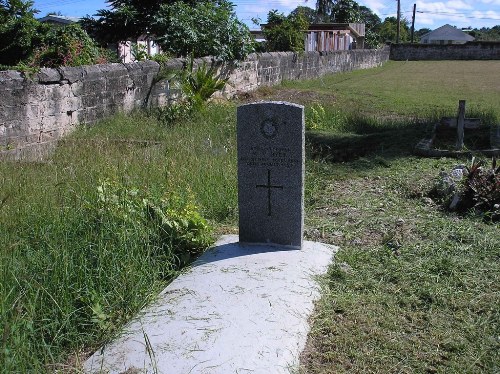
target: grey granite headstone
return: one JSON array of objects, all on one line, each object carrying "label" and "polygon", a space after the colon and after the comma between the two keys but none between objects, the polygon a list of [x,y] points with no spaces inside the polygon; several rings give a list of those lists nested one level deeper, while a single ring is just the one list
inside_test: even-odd
[{"label": "grey granite headstone", "polygon": [[283,245],[298,248],[302,247],[304,214],[304,143],[305,135],[303,106],[285,102],[258,102],[238,107],[237,116],[238,170],[239,234],[240,243],[265,243]]}]

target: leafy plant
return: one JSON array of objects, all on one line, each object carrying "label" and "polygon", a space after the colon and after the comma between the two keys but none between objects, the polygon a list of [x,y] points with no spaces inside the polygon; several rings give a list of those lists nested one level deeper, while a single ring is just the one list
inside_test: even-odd
[{"label": "leafy plant", "polygon": [[131,48],[131,54],[135,61],[142,61],[148,59],[149,57],[146,46],[142,44],[136,43],[132,43]]},{"label": "leafy plant", "polygon": [[190,100],[181,100],[177,102],[173,102],[168,105],[163,107],[159,107],[154,109],[154,114],[159,122],[165,125],[172,125],[176,121],[183,118],[188,118],[193,112],[193,106]]},{"label": "leafy plant", "polygon": [[63,27],[51,28],[42,39],[42,44],[34,50],[30,58],[26,60],[27,65],[34,68],[39,67],[76,66],[106,63],[113,59],[108,51],[100,48],[78,24],[72,24]]},{"label": "leafy plant", "polygon": [[473,158],[471,166],[467,167],[468,175],[466,176],[465,189],[463,194],[466,205],[473,205],[473,207],[483,212],[494,221],[500,218],[500,166],[497,167],[497,159],[493,157],[491,168],[484,168],[484,161],[477,161]]},{"label": "leafy plant", "polygon": [[206,62],[194,69],[193,64],[194,60],[191,58],[188,66],[184,71],[181,78],[183,92],[192,103],[195,108],[200,108],[204,103],[210,99],[215,92],[223,89],[228,79],[226,79],[217,74],[216,68],[213,64],[208,69]]},{"label": "leafy plant", "polygon": [[139,231],[144,233],[144,241],[151,243],[157,248],[161,248],[161,255],[171,259],[175,259],[177,266],[181,266],[188,262],[194,254],[198,254],[210,244],[210,228],[207,222],[200,213],[191,196],[185,198],[175,193],[170,193],[160,199],[149,196],[141,196],[138,189],[127,187],[115,181],[104,180],[98,187],[98,201],[99,225],[109,222],[118,223],[113,230],[115,234],[121,237],[126,237],[130,225],[140,227]]},{"label": "leafy plant", "polygon": [[194,255],[198,254],[210,244],[211,239],[209,226],[206,220],[202,217],[193,201],[192,196],[185,200],[176,194],[170,194],[167,198],[163,198],[156,204],[152,202],[146,202],[148,215],[150,221],[156,229],[156,237],[159,247],[168,252],[173,253],[178,262],[179,266],[186,264],[192,259]]},{"label": "leafy plant", "polygon": [[183,1],[177,1],[172,4],[161,4],[152,26],[158,42],[162,49],[176,56],[185,57],[191,55],[195,57],[213,56],[223,61],[242,60],[250,53],[254,51],[254,43],[247,26],[237,19],[231,2],[225,0],[211,1],[203,0],[190,5]]},{"label": "leafy plant", "polygon": [[35,17],[38,11],[33,8],[34,1],[14,0],[16,1],[0,1],[0,64],[10,65],[12,66],[27,58],[35,47],[39,45],[41,37],[46,32],[46,26],[37,21]]},{"label": "leafy plant", "polygon": [[474,209],[494,221],[500,219],[500,166],[497,166],[497,162],[496,157],[492,159],[491,167],[485,167],[485,162],[474,157],[471,162],[470,166],[458,166],[454,168],[450,175],[444,172],[440,173],[440,177],[434,186],[433,193],[445,203],[450,209],[465,212]]},{"label": "leafy plant", "polygon": [[304,51],[304,37],[303,32],[308,28],[308,21],[304,14],[300,12],[286,16],[276,10],[273,10],[268,13],[267,20],[267,24],[263,30],[266,40],[266,49],[269,51],[289,51],[300,52]]},{"label": "leafy plant", "polygon": [[311,114],[307,121],[306,122],[306,128],[309,130],[316,130],[321,129],[325,127],[326,117],[325,109],[324,108],[321,104],[318,103],[311,106]]}]

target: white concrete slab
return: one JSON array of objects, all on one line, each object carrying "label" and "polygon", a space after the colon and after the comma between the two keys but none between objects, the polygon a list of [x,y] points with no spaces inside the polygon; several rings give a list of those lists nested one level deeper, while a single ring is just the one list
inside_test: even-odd
[{"label": "white concrete slab", "polygon": [[314,302],[319,296],[319,288],[315,276],[325,273],[337,247],[314,242],[305,241],[301,250],[261,245],[243,246],[238,245],[238,236],[223,236],[213,248],[200,257],[193,265],[191,269],[174,280],[159,296],[158,300],[127,326],[121,337],[94,354],[85,364],[85,373],[152,373],[175,374],[201,373],[212,374],[243,373],[288,373],[298,365],[299,356],[305,345],[309,329],[308,318],[313,310]]}]

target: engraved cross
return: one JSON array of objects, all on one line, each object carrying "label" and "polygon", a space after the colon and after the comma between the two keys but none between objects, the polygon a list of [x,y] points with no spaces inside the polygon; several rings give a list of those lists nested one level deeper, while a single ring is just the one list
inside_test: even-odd
[{"label": "engraved cross", "polygon": [[267,185],[256,185],[256,188],[267,188],[268,190],[268,216],[269,216],[273,215],[271,213],[271,189],[274,188],[283,189],[283,186],[276,186],[271,184],[271,172],[268,168],[268,178]]}]

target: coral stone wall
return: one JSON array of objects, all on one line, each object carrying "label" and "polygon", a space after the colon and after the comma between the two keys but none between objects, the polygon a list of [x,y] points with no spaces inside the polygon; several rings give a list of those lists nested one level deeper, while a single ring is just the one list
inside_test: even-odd
[{"label": "coral stone wall", "polygon": [[[14,71],[0,71],[0,151],[11,158],[20,158],[23,151],[37,145],[51,144],[79,124],[83,123],[91,124],[116,112],[128,112],[135,108],[168,105],[170,101],[179,97],[179,90],[173,89],[168,81],[156,82],[155,78],[159,70],[159,64],[150,61],[136,63],[99,65],[76,67],[65,67],[54,69],[43,69],[33,77],[26,77],[21,73]],[[382,50],[364,50],[340,51],[324,53],[312,52],[300,54],[285,52],[257,54],[250,55],[248,59],[236,65],[222,65],[221,70],[229,75],[228,84],[221,94],[225,97],[232,97],[239,93],[253,90],[262,85],[273,85],[285,80],[292,80],[318,77],[328,73],[335,73],[378,66],[389,59],[389,49]],[[168,68],[179,71],[185,62],[180,59],[175,59],[168,62]]]},{"label": "coral stone wall", "polygon": [[465,44],[453,44],[449,45],[429,44],[395,44],[391,45],[390,59],[399,61],[412,60],[500,60],[500,42],[470,42]]}]

